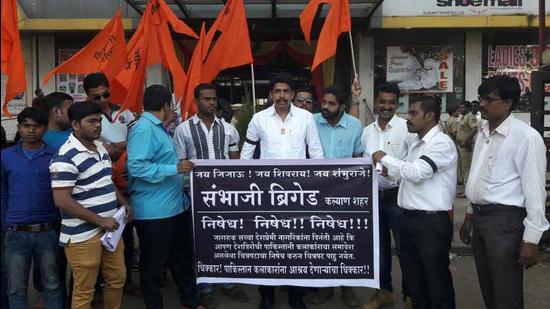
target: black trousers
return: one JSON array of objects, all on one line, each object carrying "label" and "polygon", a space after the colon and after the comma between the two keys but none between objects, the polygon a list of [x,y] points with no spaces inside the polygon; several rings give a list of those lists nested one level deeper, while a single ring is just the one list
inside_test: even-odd
[{"label": "black trousers", "polygon": [[[289,299],[288,300],[290,304],[294,301],[300,300],[305,294],[304,288],[300,287],[293,286],[289,286],[288,289],[288,295]],[[277,286],[259,286],[258,290],[262,298],[270,299],[270,300],[274,301],[274,294],[276,287]]]},{"label": "black trousers", "polygon": [[524,304],[523,293],[523,268],[518,262],[524,229],[523,221],[526,215],[526,209],[511,206],[495,205],[478,206],[473,205],[474,213],[472,218],[473,230],[472,246],[480,285],[485,304],[488,309],[510,309],[523,308]]},{"label": "black trousers", "polygon": [[122,235],[125,246],[124,251],[124,256],[126,268],[126,283],[132,281],[132,271],[133,258],[135,251],[134,230],[134,226],[133,222],[126,223],[126,225]]},{"label": "black trousers", "polygon": [[141,252],[140,265],[141,289],[146,308],[151,309],[158,309],[163,308],[163,301],[161,293],[161,274],[165,266],[167,265],[176,284],[182,306],[193,308],[198,307],[197,291],[193,266],[193,258],[192,223],[191,213],[189,210],[176,216],[164,219],[144,220],[135,220],[134,223],[137,229]]},{"label": "black trousers", "polygon": [[448,213],[444,211],[431,213],[404,210],[401,222],[400,236],[402,267],[404,277],[415,309],[444,309],[455,308],[455,296],[452,278],[449,268],[449,253],[451,246],[453,227]]},{"label": "black trousers", "polygon": [[[403,215],[403,210],[397,206],[397,200],[398,188],[388,189],[379,192],[379,226],[380,248],[380,288],[386,290],[393,292],[392,277],[391,275],[392,269],[391,235],[393,236],[400,265],[402,269],[403,267],[401,264],[401,248],[399,236],[399,230],[401,218]],[[402,280],[402,296],[408,296],[409,294],[405,280]]]}]

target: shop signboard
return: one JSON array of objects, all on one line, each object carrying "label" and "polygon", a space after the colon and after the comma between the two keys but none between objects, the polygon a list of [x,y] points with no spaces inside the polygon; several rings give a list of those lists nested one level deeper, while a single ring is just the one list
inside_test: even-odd
[{"label": "shop signboard", "polygon": [[[529,93],[531,71],[536,70],[539,66],[537,59],[538,49],[538,45],[488,45],[486,52],[487,57],[486,66],[484,77],[491,77],[497,75],[507,75],[512,77],[516,77],[519,81],[522,95]],[[550,45],[546,45],[546,49],[550,49]]]},{"label": "shop signboard", "polygon": [[[73,97],[74,101],[86,101],[86,95],[84,90],[83,81],[86,74],[62,73],[57,73],[56,76],[56,85],[57,91],[69,94]],[[59,49],[58,54],[59,64],[63,63],[79,51],[79,49]]]},{"label": "shop signboard", "polygon": [[403,93],[448,93],[453,92],[453,53],[450,48],[441,46],[387,46],[387,55],[386,78],[387,82],[396,82]]},{"label": "shop signboard", "polygon": [[[385,0],[382,5],[382,12],[383,16],[483,16],[506,15],[538,15],[538,1],[532,0]],[[550,8],[546,7],[546,14],[549,14]]]}]

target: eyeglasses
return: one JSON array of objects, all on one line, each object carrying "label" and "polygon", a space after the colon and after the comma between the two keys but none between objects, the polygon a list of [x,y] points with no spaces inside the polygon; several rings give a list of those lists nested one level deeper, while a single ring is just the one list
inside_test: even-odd
[{"label": "eyeglasses", "polygon": [[313,103],[313,100],[312,99],[304,98],[298,97],[300,98],[296,98],[296,102],[300,103],[304,103],[311,104]]},{"label": "eyeglasses", "polygon": [[99,101],[102,99],[100,98],[108,99],[110,96],[110,92],[105,92],[102,94],[100,94],[92,96],[92,99],[95,101]]},{"label": "eyeglasses", "polygon": [[484,101],[490,104],[491,103],[496,102],[494,101],[502,100],[502,98],[498,97],[496,98],[488,96],[490,95],[486,95],[484,96],[479,96],[478,99],[479,102]]}]

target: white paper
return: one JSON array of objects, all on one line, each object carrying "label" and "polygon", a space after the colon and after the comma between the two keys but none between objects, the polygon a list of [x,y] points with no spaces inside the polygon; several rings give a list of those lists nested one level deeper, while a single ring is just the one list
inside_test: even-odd
[{"label": "white paper", "polygon": [[101,237],[101,241],[104,247],[113,253],[116,249],[125,227],[126,223],[126,211],[125,206],[122,206],[113,217],[119,224],[119,228],[112,232],[110,231],[106,233]]}]

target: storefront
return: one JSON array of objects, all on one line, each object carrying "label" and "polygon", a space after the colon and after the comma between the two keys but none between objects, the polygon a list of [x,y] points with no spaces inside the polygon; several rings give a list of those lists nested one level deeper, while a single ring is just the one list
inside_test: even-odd
[{"label": "storefront", "polygon": [[[404,94],[401,98],[399,112],[407,112],[409,95],[421,93],[441,96],[444,108],[461,100],[477,100],[477,88],[484,77],[496,74],[512,74],[521,80],[524,98],[519,110],[528,112],[529,72],[539,65],[534,61],[536,52],[538,16],[538,1],[471,0],[385,0],[368,20],[372,10],[377,7],[379,0],[350,0],[354,46],[359,75],[363,89],[361,111],[361,120],[366,124],[374,119],[373,106],[375,87],[385,81],[399,81]],[[24,57],[27,71],[27,91],[9,104],[13,114],[31,103],[35,89],[42,88],[44,92],[61,91],[69,93],[78,99],[83,97],[82,76],[61,73],[43,85],[42,77],[74,52],[85,45],[109,20],[118,5],[122,8],[123,24],[129,38],[139,22],[140,12],[147,2],[143,1],[135,8],[126,1],[107,1],[103,2],[75,1],[74,7],[69,8],[64,1],[48,1],[48,5],[30,0],[18,0],[20,7],[20,26]],[[315,48],[305,45],[297,17],[309,0],[277,1],[245,0],[253,51],[256,62],[256,92],[259,105],[267,98],[267,82],[271,73],[275,71],[290,70],[300,84],[322,85],[327,86],[336,83],[347,87],[351,81],[353,73],[349,42],[346,35],[342,35],[336,56],[322,65],[322,73],[312,75],[306,62]],[[249,67],[243,67],[230,71],[223,71],[219,78],[220,93],[228,100],[238,102],[252,83]],[[204,19],[211,21],[221,9],[221,5],[206,1],[193,1],[183,5],[183,10],[176,4],[169,2],[172,9],[196,30]],[[169,75],[158,66],[147,69],[147,83],[171,84]],[[193,46],[185,46],[184,39],[175,36],[175,42],[183,64]],[[8,130],[8,138],[14,134],[15,121],[6,121],[3,115],[2,125]],[[546,7],[546,23],[550,24],[550,7]],[[324,6],[321,17],[328,11]]]},{"label": "storefront", "polygon": [[[477,88],[484,77],[500,74],[507,74],[518,78],[522,87],[522,103],[518,108],[518,112],[529,112],[529,72],[538,67],[535,56],[538,52],[538,1],[444,0],[385,0],[376,13],[368,30],[355,38],[360,41],[366,41],[366,48],[360,53],[372,53],[372,65],[362,62],[362,71],[367,78],[362,80],[363,88],[369,89],[366,100],[370,107],[374,99],[374,90],[380,83],[390,81],[398,82],[404,94],[401,98],[399,112],[406,113],[409,95],[421,93],[440,96],[443,104],[443,110],[464,100],[477,100]],[[546,24],[550,21],[550,8],[546,7]],[[521,119],[528,120],[528,116],[520,115]],[[369,74],[368,70],[373,70],[374,74]]]}]

